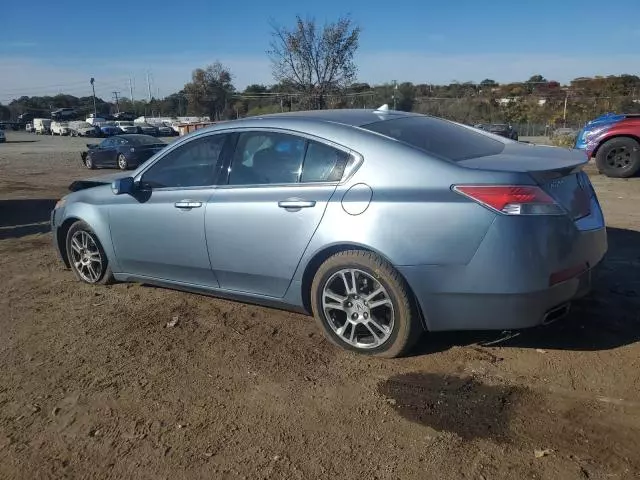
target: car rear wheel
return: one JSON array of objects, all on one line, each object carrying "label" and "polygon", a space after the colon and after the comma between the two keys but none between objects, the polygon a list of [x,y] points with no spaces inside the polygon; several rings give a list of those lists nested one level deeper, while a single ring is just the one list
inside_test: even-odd
[{"label": "car rear wheel", "polygon": [[91,155],[86,155],[85,160],[85,166],[89,169],[95,169],[95,166],[92,160]]},{"label": "car rear wheel", "polygon": [[392,266],[378,255],[370,252],[354,250],[337,253],[325,261],[316,272],[311,289],[311,299],[314,317],[330,341],[341,348],[369,355],[390,358],[404,355],[411,349],[424,330],[412,295],[406,282]]},{"label": "car rear wheel", "polygon": [[600,146],[596,155],[596,164],[599,171],[609,177],[620,178],[628,178],[634,176],[640,169],[640,144],[632,138],[628,137],[618,137],[607,141]]},{"label": "car rear wheel", "polygon": [[124,154],[119,154],[118,157],[118,166],[120,170],[127,170],[128,168],[128,163],[126,158]]},{"label": "car rear wheel", "polygon": [[82,221],[77,221],[70,228],[67,234],[66,241],[66,251],[71,268],[78,279],[86,283],[93,284],[106,284],[113,283],[114,279],[107,257],[101,244],[96,235],[86,223]]}]

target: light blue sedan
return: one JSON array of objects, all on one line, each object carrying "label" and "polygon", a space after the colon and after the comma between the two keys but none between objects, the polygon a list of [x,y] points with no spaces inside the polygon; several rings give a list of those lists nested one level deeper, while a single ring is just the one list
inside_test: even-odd
[{"label": "light blue sedan", "polygon": [[90,284],[136,281],[312,313],[329,340],[345,349],[389,358],[406,354],[425,331],[477,329],[518,329],[555,321],[567,313],[571,301],[589,291],[591,271],[608,249],[604,218],[591,182],[581,168],[588,162],[583,152],[524,144],[441,119],[380,108],[376,110],[335,110],[287,113],[225,122],[193,133],[172,143],[133,172],[74,182],[71,193],[59,201],[52,215],[55,248],[79,279]]}]

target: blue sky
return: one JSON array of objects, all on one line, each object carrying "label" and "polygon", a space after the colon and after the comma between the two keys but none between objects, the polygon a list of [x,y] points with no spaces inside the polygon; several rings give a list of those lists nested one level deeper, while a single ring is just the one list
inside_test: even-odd
[{"label": "blue sky", "polygon": [[66,93],[85,95],[90,93],[89,77],[95,76],[97,94],[109,98],[115,89],[128,96],[130,77],[134,85],[134,96],[139,98],[147,95],[146,72],[150,71],[153,94],[165,95],[181,88],[194,68],[219,60],[230,68],[240,89],[251,83],[272,83],[270,64],[266,52],[270,38],[270,18],[283,25],[292,25],[296,14],[313,17],[322,22],[348,13],[363,29],[357,58],[360,82],[381,83],[395,79],[421,83],[478,82],[487,77],[503,82],[525,79],[537,73],[564,83],[574,77],[627,73],[640,75],[640,25],[634,12],[640,13],[639,0],[615,0],[615,9],[602,9],[602,1],[540,0],[535,2],[458,0],[452,1],[407,0],[400,2],[325,0],[303,6],[303,2],[252,0],[220,6],[215,0],[103,2],[72,0],[58,1],[34,0],[30,2],[6,1],[0,10],[0,103],[22,95]]}]

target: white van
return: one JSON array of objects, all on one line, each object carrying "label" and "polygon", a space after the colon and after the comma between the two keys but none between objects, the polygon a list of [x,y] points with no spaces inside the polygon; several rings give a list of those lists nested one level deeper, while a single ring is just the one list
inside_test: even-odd
[{"label": "white van", "polygon": [[42,118],[35,118],[33,121],[34,130],[36,134],[49,134],[51,127],[51,120]]},{"label": "white van", "polygon": [[70,134],[70,130],[68,122],[53,121],[51,124],[51,135],[56,135],[65,136]]}]

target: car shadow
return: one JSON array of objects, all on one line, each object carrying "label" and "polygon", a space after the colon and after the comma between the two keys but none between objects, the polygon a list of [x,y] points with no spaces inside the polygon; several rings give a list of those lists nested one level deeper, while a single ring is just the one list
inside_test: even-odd
[{"label": "car shadow", "polygon": [[568,315],[563,319],[549,325],[513,332],[501,332],[473,331],[432,333],[426,334],[412,355],[421,355],[447,350],[455,346],[478,345],[523,348],[592,351],[613,349],[640,341],[640,247],[640,232],[615,228],[607,228],[609,248],[603,261],[594,269],[593,290],[587,297],[574,302]]},{"label": "car shadow", "polygon": [[0,200],[0,239],[16,238],[37,233],[45,233],[51,230],[49,222],[51,213],[57,201],[56,199],[11,199],[9,200]]},{"label": "car shadow", "polygon": [[8,144],[27,143],[35,143],[39,141],[39,140],[35,139],[37,140],[7,140],[4,142]]}]

